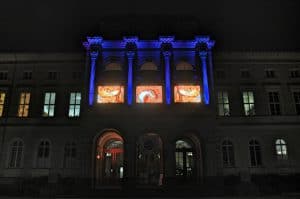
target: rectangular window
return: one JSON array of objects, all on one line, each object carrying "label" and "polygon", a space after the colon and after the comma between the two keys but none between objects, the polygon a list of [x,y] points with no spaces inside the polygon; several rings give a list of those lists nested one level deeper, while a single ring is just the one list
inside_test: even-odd
[{"label": "rectangular window", "polygon": [[8,72],[6,71],[0,71],[0,80],[8,80]]},{"label": "rectangular window", "polygon": [[29,109],[30,97],[30,93],[26,92],[22,92],[21,94],[20,92],[20,97],[18,111],[18,117],[28,117],[29,113]]},{"label": "rectangular window", "polygon": [[275,78],[275,71],[271,69],[267,69],[269,70],[265,70],[265,76],[268,78]]},{"label": "rectangular window", "polygon": [[272,115],[280,115],[281,113],[280,104],[279,93],[277,92],[269,92],[268,95],[269,95],[269,99],[270,113]]},{"label": "rectangular window", "polygon": [[148,85],[150,86],[137,86],[136,89],[136,102],[139,103],[162,103],[163,99],[162,98],[162,86],[152,86]]},{"label": "rectangular window", "polygon": [[69,108],[69,112],[68,116],[71,117],[79,117],[80,115],[80,111],[81,97],[81,93],[79,92],[71,92],[70,95]]},{"label": "rectangular window", "polygon": [[295,92],[293,93],[295,105],[296,111],[297,114],[300,115],[300,92],[298,91],[299,92]]},{"label": "rectangular window", "polygon": [[6,94],[5,92],[0,92],[0,117],[4,116],[3,115],[4,109],[5,98]]},{"label": "rectangular window", "polygon": [[54,117],[55,106],[55,102],[56,94],[55,92],[46,92],[44,98],[43,115],[43,117]]},{"label": "rectangular window", "polygon": [[97,103],[123,103],[124,101],[124,86],[119,86],[115,85],[113,86],[98,86]]},{"label": "rectangular window", "polygon": [[249,78],[250,77],[250,73],[249,70],[241,70],[241,78]]},{"label": "rectangular window", "polygon": [[245,115],[248,116],[255,115],[255,110],[254,95],[252,91],[244,91],[242,94],[243,98],[243,102],[244,110]]},{"label": "rectangular window", "polygon": [[175,86],[174,87],[174,102],[177,103],[200,103],[201,101],[201,97],[200,86],[194,85],[177,85]]},{"label": "rectangular window", "polygon": [[57,72],[55,71],[49,71],[48,74],[48,80],[56,80],[57,78]]},{"label": "rectangular window", "polygon": [[218,98],[218,115],[221,116],[228,116],[230,115],[229,104],[228,93],[225,91],[219,91],[217,96]]},{"label": "rectangular window", "polygon": [[23,74],[23,80],[31,80],[32,78],[32,71],[24,71]]},{"label": "rectangular window", "polygon": [[290,77],[293,78],[299,78],[300,77],[300,73],[298,69],[293,69],[295,70],[290,70]]}]

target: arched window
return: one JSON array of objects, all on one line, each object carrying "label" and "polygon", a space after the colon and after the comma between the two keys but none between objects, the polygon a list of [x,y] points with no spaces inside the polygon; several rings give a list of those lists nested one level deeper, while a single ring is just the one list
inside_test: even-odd
[{"label": "arched window", "polygon": [[23,141],[19,140],[17,140],[13,142],[10,149],[10,153],[9,166],[11,168],[20,168],[21,166],[22,157],[23,153]]},{"label": "arched window", "polygon": [[229,140],[224,140],[222,143],[222,149],[223,163],[224,167],[233,167],[235,163],[234,155],[234,151],[232,142]]},{"label": "arched window", "polygon": [[193,66],[189,63],[185,61],[180,61],[176,66],[176,70],[183,70],[192,71],[193,70]]},{"label": "arched window", "polygon": [[154,62],[145,62],[145,63],[141,65],[140,70],[157,71],[158,69],[158,68]]},{"label": "arched window", "polygon": [[258,141],[254,139],[252,140],[250,140],[249,144],[250,160],[251,166],[256,167],[256,166],[260,166],[262,165],[261,156],[261,147]]},{"label": "arched window", "polygon": [[194,164],[195,160],[194,162],[195,153],[191,144],[184,140],[177,140],[176,143],[176,150],[175,154],[176,164],[176,176],[188,177],[192,177],[193,176]]},{"label": "arched window", "polygon": [[275,144],[276,154],[278,159],[286,159],[288,158],[287,147],[286,142],[282,139],[276,139]]},{"label": "arched window", "polygon": [[39,145],[38,147],[37,158],[37,168],[50,168],[50,151],[51,145],[50,147],[50,142],[46,140],[42,140]]},{"label": "arched window", "polygon": [[65,144],[64,153],[64,168],[76,168],[77,165],[76,160],[77,154],[76,143],[74,142],[68,142]]}]

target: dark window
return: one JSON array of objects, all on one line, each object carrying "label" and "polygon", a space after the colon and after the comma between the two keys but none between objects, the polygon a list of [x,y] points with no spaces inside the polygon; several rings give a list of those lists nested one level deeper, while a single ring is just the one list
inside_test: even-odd
[{"label": "dark window", "polygon": [[56,80],[57,78],[57,72],[55,71],[51,71],[49,72],[48,73],[48,80]]},{"label": "dark window", "polygon": [[261,148],[259,142],[256,140],[251,140],[249,143],[250,160],[251,166],[255,167],[260,166],[262,165],[261,156]]},{"label": "dark window", "polygon": [[223,163],[224,167],[233,167],[235,163],[233,162],[235,162],[234,158],[234,154],[233,145],[231,141],[227,140],[226,140],[224,141],[223,141],[222,145],[222,149]]},{"label": "dark window", "polygon": [[19,140],[20,141],[14,141],[11,146],[10,153],[9,167],[12,168],[19,168],[21,167],[21,163],[23,152],[23,142]]},{"label": "dark window", "polygon": [[73,71],[72,76],[72,77],[74,80],[78,80],[81,79],[81,74],[82,76],[81,72],[77,71]]},{"label": "dark window", "polygon": [[42,140],[44,141],[41,141],[38,148],[37,159],[37,167],[40,168],[49,168],[50,166],[50,142],[48,141]]},{"label": "dark window", "polygon": [[265,71],[265,76],[268,78],[275,78],[275,71],[270,69],[266,70]]},{"label": "dark window", "polygon": [[24,71],[23,74],[23,80],[31,80],[32,78],[32,71]]},{"label": "dark window", "polygon": [[6,71],[0,71],[0,80],[8,80],[8,72]]},{"label": "dark window", "polygon": [[299,78],[300,77],[300,73],[299,70],[295,69],[296,70],[291,70],[290,73],[290,77],[293,78]]},{"label": "dark window", "polygon": [[250,72],[247,70],[241,70],[241,77],[244,78],[249,78],[250,76]]},{"label": "dark window", "polygon": [[76,167],[76,159],[77,153],[76,144],[73,142],[69,142],[67,143],[66,143],[64,151],[64,167],[67,168],[72,168]]},{"label": "dark window", "polygon": [[280,103],[279,94],[278,92],[269,92],[268,95],[269,93],[269,98],[270,114],[273,115],[281,115]]},{"label": "dark window", "polygon": [[295,92],[293,93],[294,99],[294,100],[296,111],[297,114],[300,115],[300,92]]}]

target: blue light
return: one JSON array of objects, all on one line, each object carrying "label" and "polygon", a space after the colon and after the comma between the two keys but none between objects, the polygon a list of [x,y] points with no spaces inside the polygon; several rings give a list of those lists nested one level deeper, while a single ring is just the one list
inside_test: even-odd
[{"label": "blue light", "polygon": [[199,52],[199,53],[202,63],[202,70],[203,86],[203,90],[204,94],[203,95],[204,99],[204,103],[207,104],[209,104],[210,97],[209,94],[209,88],[207,72],[207,63],[206,65],[207,52],[203,51]]},{"label": "blue light", "polygon": [[166,102],[168,105],[171,104],[171,88],[170,71],[170,52],[167,51],[163,53],[165,61],[165,78],[166,94]]},{"label": "blue light", "polygon": [[91,66],[90,70],[90,74],[89,91],[89,105],[93,105],[95,89],[94,86],[95,78],[95,74],[96,66],[95,68],[96,62],[96,60],[98,56],[98,52],[94,52],[96,51],[90,53],[91,61],[90,67]]},{"label": "blue light", "polygon": [[128,72],[127,89],[127,101],[128,105],[131,105],[133,100],[133,61],[134,55],[135,53],[131,51],[129,51],[128,53],[127,51],[128,63]]}]

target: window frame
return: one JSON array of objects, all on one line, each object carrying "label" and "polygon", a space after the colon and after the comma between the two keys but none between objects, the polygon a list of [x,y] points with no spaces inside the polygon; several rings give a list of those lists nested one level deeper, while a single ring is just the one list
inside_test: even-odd
[{"label": "window frame", "polygon": [[[244,116],[245,116],[249,117],[254,116],[256,115],[255,104],[255,95],[253,90],[251,89],[243,89],[241,92],[242,101]],[[252,114],[249,113],[248,115],[246,112],[245,106],[248,105],[249,111],[252,104],[253,106],[253,110]],[[247,95],[248,102],[245,102],[244,99],[244,93],[248,94]],[[253,101],[254,102],[250,102],[250,97],[249,93],[252,93]]]},{"label": "window frame", "polygon": [[[260,140],[253,138],[251,139],[250,139],[248,143],[249,157],[250,167],[262,167],[263,164],[262,159],[262,146]],[[253,164],[252,159],[252,155],[250,154],[255,154],[254,155],[255,164]],[[253,145],[251,143],[251,141],[257,142]],[[253,153],[251,151],[251,149],[254,149]]]},{"label": "window frame", "polygon": [[[29,91],[23,91],[19,92],[19,101],[18,106],[17,117],[21,118],[25,118],[30,117],[30,108],[31,96],[31,92]],[[25,96],[23,99],[23,103],[21,103],[22,98],[22,94],[26,95]],[[26,103],[27,95],[29,95],[28,103]],[[26,109],[27,106],[27,115],[24,114]],[[20,110],[22,110],[21,113],[20,115]]]},{"label": "window frame", "polygon": [[[223,141],[222,139],[221,145],[222,159],[222,163],[224,168],[230,168],[235,167],[235,156],[234,145],[231,139],[224,139]],[[227,152],[226,153],[226,164],[224,161],[224,152]],[[231,146],[231,151],[230,149]],[[225,151],[223,150],[225,149]]]},{"label": "window frame", "polygon": [[[288,160],[288,148],[287,144],[286,139],[284,139],[280,137],[281,138],[276,138],[274,141],[275,151],[276,159],[279,160]],[[284,145],[285,149],[286,154],[283,154],[283,147]],[[280,152],[281,154],[278,153],[279,151],[277,150],[279,145],[280,149]],[[280,143],[277,143],[277,141],[280,141]]]},{"label": "window frame", "polygon": [[5,115],[6,108],[7,98],[7,91],[5,90],[0,90],[0,98],[1,100],[3,93],[4,95],[3,103],[0,103],[0,108],[1,106],[0,111],[1,109],[0,114],[0,118],[3,118]]},{"label": "window frame", "polygon": [[[221,117],[229,117],[231,114],[230,106],[229,93],[227,90],[218,90],[217,93],[217,113],[218,113],[217,115]],[[228,115],[226,115],[224,109],[225,111],[225,105],[228,105]],[[222,103],[219,102],[219,93],[222,93]],[[224,103],[224,93],[228,94],[227,95],[227,102],[228,100],[227,104],[225,101]],[[224,113],[222,116],[220,113],[220,108],[219,108],[222,104],[222,108]]]},{"label": "window frame", "polygon": [[[9,151],[7,166],[10,169],[19,169],[23,167],[24,149],[24,141],[22,139],[18,138],[17,139],[13,139],[10,143],[8,149],[9,149],[8,153]],[[14,158],[13,157],[13,151],[11,151],[15,148],[18,150],[16,150]],[[16,146],[14,146],[14,142],[15,144],[17,141],[18,145]],[[15,163],[11,164],[12,160]],[[20,148],[21,146],[21,153],[19,148]],[[20,146],[19,143],[23,144]],[[19,160],[19,165],[18,163]]]},{"label": "window frame", "polygon": [[[283,111],[282,110],[280,99],[280,92],[277,90],[268,90],[267,93],[268,100],[269,114],[272,116],[278,116],[282,115]],[[272,103],[270,100],[270,93],[276,93],[278,94],[277,98],[278,96],[278,102],[275,102],[274,100],[274,96],[272,97],[273,99]],[[272,113],[272,107],[271,109],[272,104],[274,106],[275,114]],[[278,106],[279,108],[277,111]]]},{"label": "window frame", "polygon": [[[43,169],[47,169],[51,168],[51,161],[52,145],[51,141],[48,139],[40,139],[38,143],[36,153],[36,168]],[[48,149],[45,143],[43,146],[42,155],[41,157],[40,153],[41,145],[43,142],[46,143],[48,143]],[[47,150],[47,157],[45,157],[46,152]]]},{"label": "window frame", "polygon": [[[54,118],[56,115],[56,105],[57,93],[56,91],[48,90],[50,91],[45,91],[43,95],[43,100],[42,115],[43,118]],[[49,101],[46,105],[46,95],[47,93],[52,94],[54,93],[54,102],[55,103],[51,104],[51,99],[53,98],[49,97]],[[49,114],[50,110],[50,107],[53,107],[53,115],[50,116]],[[48,107],[47,115],[45,115],[44,109],[45,111],[45,106],[49,106]]]},{"label": "window frame", "polygon": [[[71,91],[69,94],[68,112],[67,113],[68,118],[79,118],[81,115],[81,106],[82,96],[82,92],[78,91]],[[71,95],[74,94],[75,94],[75,99],[73,104],[71,104]],[[76,100],[77,94],[81,95],[80,96],[80,99],[78,104],[77,102],[77,98]],[[73,116],[70,116],[71,106],[73,106]],[[76,114],[76,107],[78,108],[79,106],[79,112],[77,116]]]}]

